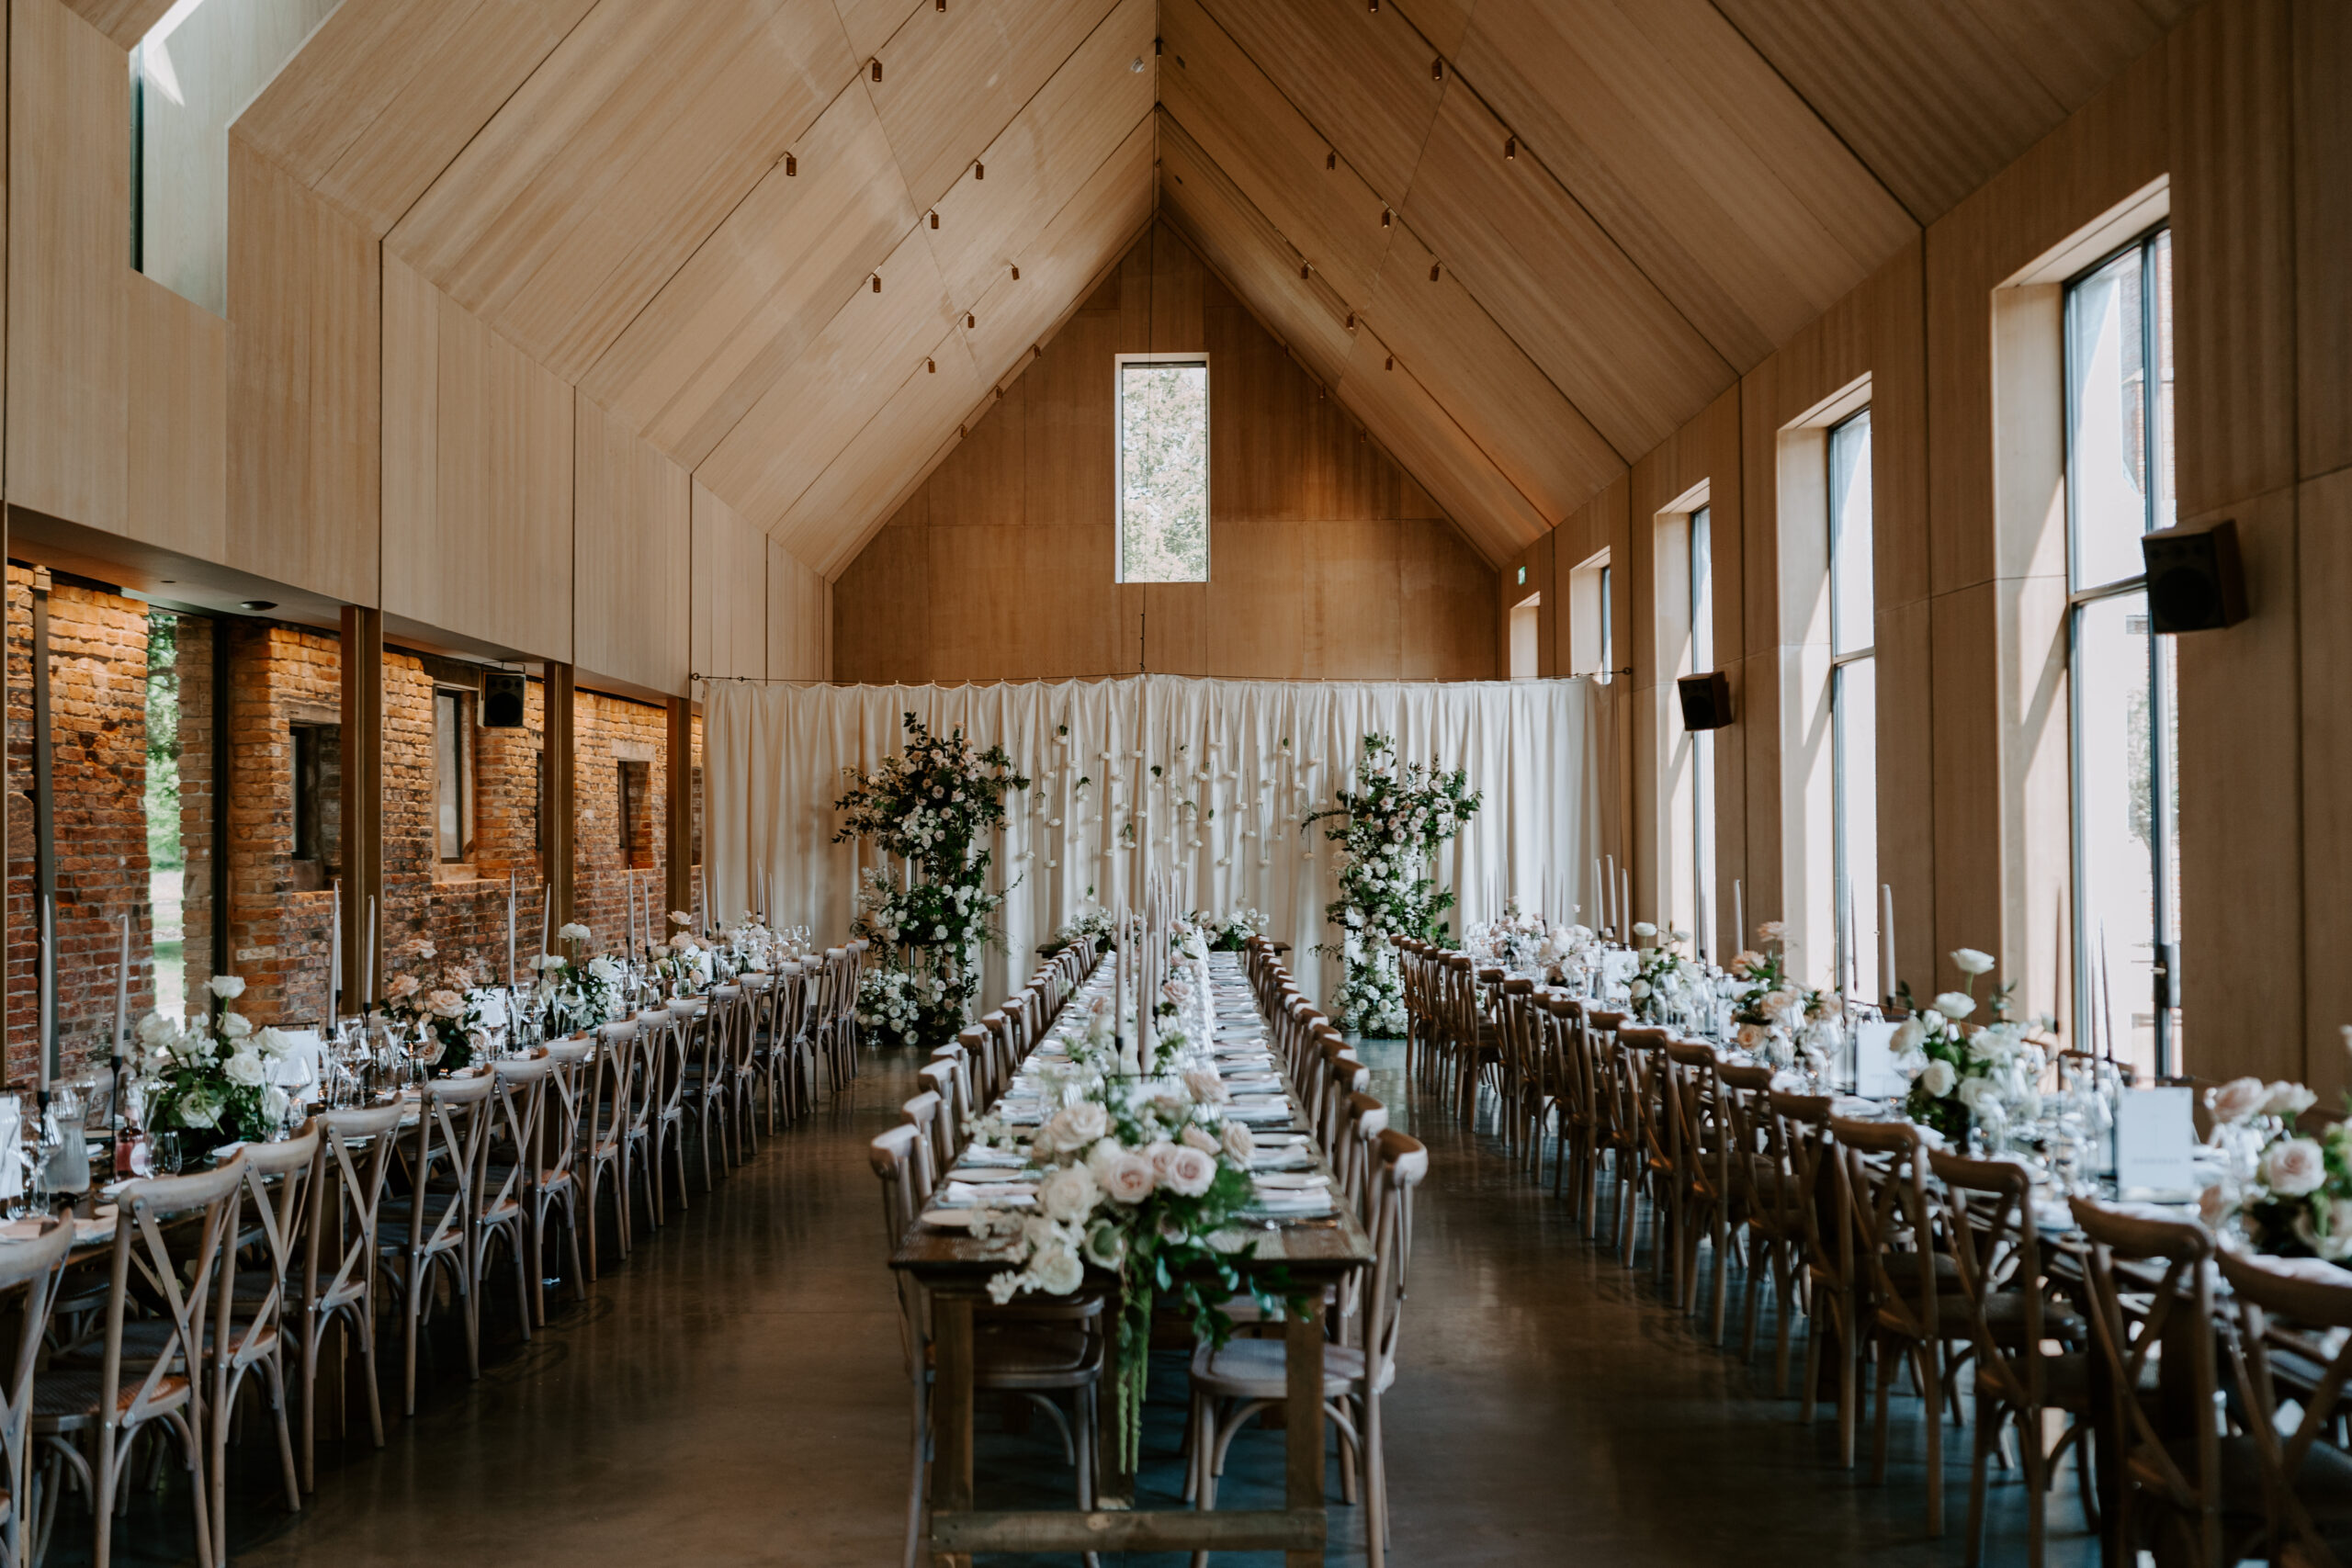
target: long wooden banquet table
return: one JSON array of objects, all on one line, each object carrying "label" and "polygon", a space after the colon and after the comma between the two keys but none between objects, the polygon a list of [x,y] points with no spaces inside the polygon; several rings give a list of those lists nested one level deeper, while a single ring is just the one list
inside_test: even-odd
[{"label": "long wooden banquet table", "polygon": [[[1280,1509],[1215,1511],[1136,1509],[1136,1476],[1117,1469],[1112,1422],[1101,1423],[1095,1510],[977,1510],[973,1495],[973,1314],[989,1278],[1005,1267],[997,1247],[955,1226],[920,1219],[900,1241],[890,1264],[913,1275],[932,1295],[936,1381],[933,1407],[934,1452],[928,1526],[930,1551],[941,1561],[965,1563],[975,1551],[1282,1551],[1292,1568],[1322,1563],[1326,1540],[1323,1319],[1319,1312],[1289,1318],[1284,1331],[1287,1396],[1285,1506]],[[1211,959],[1217,1071],[1230,1082],[1262,1083],[1268,1074],[1280,1076],[1280,1096],[1235,1091],[1236,1109],[1267,1146],[1268,1163],[1301,1164],[1320,1173],[1333,1196],[1325,1214],[1253,1213],[1255,1255],[1236,1264],[1260,1275],[1280,1269],[1294,1298],[1316,1299],[1374,1260],[1372,1240],[1312,1141],[1309,1120],[1237,954],[1216,953]],[[1112,964],[1099,965],[1026,1060],[995,1108],[1009,1126],[1035,1125],[1050,1112],[1036,1069],[1066,1055],[1095,998],[1112,992]],[[1081,1291],[1104,1295],[1106,1321],[1119,1317],[1118,1277],[1090,1266]]]}]

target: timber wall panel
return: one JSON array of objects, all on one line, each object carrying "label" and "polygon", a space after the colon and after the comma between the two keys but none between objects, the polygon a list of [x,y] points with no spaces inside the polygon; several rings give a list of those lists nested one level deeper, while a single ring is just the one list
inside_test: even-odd
[{"label": "timber wall panel", "polygon": [[691,601],[691,476],[592,401],[575,394],[573,510],[573,663],[582,671],[664,694],[683,694],[689,668]]}]

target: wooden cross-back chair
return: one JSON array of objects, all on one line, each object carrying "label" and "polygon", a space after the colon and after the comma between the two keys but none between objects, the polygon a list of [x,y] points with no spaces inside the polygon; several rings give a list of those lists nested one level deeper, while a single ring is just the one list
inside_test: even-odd
[{"label": "wooden cross-back chair", "polygon": [[1788,1202],[1800,1229],[1804,1309],[1809,1321],[1804,1359],[1799,1382],[1800,1420],[1808,1426],[1813,1421],[1822,1356],[1831,1344],[1838,1349],[1836,1410],[1841,1466],[1854,1466],[1862,1332],[1860,1321],[1861,1292],[1853,1227],[1849,1224],[1842,1160],[1831,1130],[1831,1098],[1775,1089],[1768,1091],[1776,1140],[1795,1189]]},{"label": "wooden cross-back chair", "polygon": [[[2352,1457],[2340,1443],[2341,1403],[2352,1373],[2352,1287],[2338,1266],[2320,1259],[2274,1258],[2224,1249],[2216,1255],[2221,1273],[2235,1296],[2238,1312],[2228,1344],[2245,1433],[2222,1443],[2224,1523],[2259,1499],[2272,1560],[2293,1568],[2342,1568],[2352,1560]],[[2245,1470],[2241,1455],[2250,1455],[2259,1487],[2255,1497],[2229,1495],[2233,1472]]]},{"label": "wooden cross-back chair", "polygon": [[632,1075],[638,1057],[635,1021],[624,1021],[600,1025],[587,1067],[579,1153],[582,1190],[579,1223],[587,1234],[587,1277],[593,1280],[600,1274],[600,1235],[596,1218],[599,1195],[610,1195],[615,1214],[616,1245],[624,1259],[630,1250],[632,1209],[630,1170],[635,1127]]},{"label": "wooden cross-back chair", "polygon": [[32,1238],[0,1240],[0,1297],[9,1297],[17,1312],[17,1345],[13,1366],[0,1394],[0,1460],[6,1465],[6,1499],[0,1506],[0,1568],[27,1568],[32,1562],[39,1511],[34,1482],[35,1442],[32,1424],[36,1368],[45,1342],[65,1259],[75,1241],[72,1221],[53,1218]]},{"label": "wooden cross-back chair", "polygon": [[546,1323],[545,1282],[551,1229],[560,1227],[566,1246],[566,1273],[577,1300],[586,1300],[580,1235],[582,1221],[580,1168],[588,1117],[588,1095],[594,1086],[590,1060],[596,1051],[593,1040],[574,1039],[552,1043],[544,1048],[550,1066],[543,1095],[537,1153],[526,1187],[528,1244],[532,1261],[534,1321]]},{"label": "wooden cross-back chair", "polygon": [[383,1201],[378,1244],[383,1276],[403,1313],[403,1414],[414,1415],[420,1332],[434,1308],[436,1280],[448,1282],[465,1331],[469,1379],[479,1379],[479,1310],[473,1285],[473,1201],[492,1121],[489,1106],[497,1081],[487,1068],[428,1081],[421,1089],[415,1132],[405,1160],[408,1191]]},{"label": "wooden cross-back chair", "polygon": [[311,1120],[285,1140],[244,1145],[240,1162],[258,1237],[259,1268],[249,1274],[223,1267],[211,1336],[211,1384],[209,1416],[209,1509],[216,1561],[227,1562],[226,1452],[234,1404],[249,1373],[259,1371],[279,1448],[287,1507],[298,1513],[301,1506],[301,1488],[289,1422],[285,1362],[285,1312],[289,1280],[299,1280],[294,1263],[311,1209],[309,1193],[317,1175],[323,1136],[319,1123]]},{"label": "wooden cross-back chair", "polygon": [[397,1152],[398,1130],[404,1108],[398,1100],[371,1107],[327,1109],[316,1116],[322,1134],[319,1174],[310,1188],[311,1217],[305,1230],[300,1307],[301,1420],[300,1471],[303,1491],[314,1490],[318,1376],[329,1330],[340,1324],[361,1363],[371,1440],[380,1450],[385,1442],[376,1367],[376,1293],[380,1207]]}]

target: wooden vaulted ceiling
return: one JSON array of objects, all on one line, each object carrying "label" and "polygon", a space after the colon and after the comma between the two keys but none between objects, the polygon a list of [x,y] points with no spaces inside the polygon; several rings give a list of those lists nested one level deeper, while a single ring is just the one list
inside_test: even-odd
[{"label": "wooden vaulted ceiling", "polygon": [[[1497,562],[1560,521],[2152,45],[2192,1],[1885,0],[345,0],[231,133],[381,243],[388,258],[528,355],[820,572],[834,577],[1159,209]],[[119,42],[135,39],[166,0],[73,0]]]}]

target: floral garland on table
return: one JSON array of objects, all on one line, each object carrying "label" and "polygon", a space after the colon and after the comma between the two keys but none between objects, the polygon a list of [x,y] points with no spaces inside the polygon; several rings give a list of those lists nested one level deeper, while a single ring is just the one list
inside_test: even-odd
[{"label": "floral garland on table", "polygon": [[[2299,1133],[2296,1121],[2317,1101],[2315,1093],[2301,1083],[2267,1082],[2249,1076],[2209,1089],[2206,1100],[2214,1124],[2209,1140],[2222,1150],[2230,1170],[2224,1180],[2201,1193],[2200,1213],[2216,1230],[2232,1229],[2260,1252],[2287,1256],[2312,1256],[2340,1264],[2352,1258],[2352,1121],[2338,1122],[2315,1138]],[[2352,1047],[2352,1029],[2346,1030],[2346,1044]]]},{"label": "floral garland on table", "polygon": [[469,1066],[478,1053],[487,1049],[492,1033],[481,997],[475,991],[480,979],[472,965],[461,960],[443,962],[432,969],[438,955],[434,942],[421,935],[399,946],[390,956],[418,966],[393,977],[385,987],[385,1016],[416,1032],[419,1057],[436,1071],[456,1072]]},{"label": "floral garland on table", "polygon": [[1187,922],[1206,933],[1207,949],[1213,952],[1241,952],[1254,937],[1262,936],[1271,926],[1271,917],[1256,908],[1247,907],[1220,916],[1199,910],[1193,911],[1185,917]]},{"label": "floral garland on table", "polygon": [[1817,1077],[1827,1065],[1829,1043],[1824,1037],[1844,1010],[1839,996],[1797,983],[1787,973],[1784,925],[1773,920],[1758,928],[1761,950],[1742,950],[1727,967],[1737,985],[1732,1012],[1735,1043],[1763,1064],[1780,1069],[1802,1063]]},{"label": "floral garland on table", "polygon": [[1991,1137],[2012,1119],[2030,1120],[2041,1114],[2041,1081],[2045,1062],[2041,1049],[2027,1039],[2027,1023],[2007,1016],[2015,981],[1996,985],[1986,999],[1992,1021],[1973,1028],[1963,1022],[1978,1010],[1973,987],[1978,977],[1996,968],[1996,959],[1981,951],[1962,947],[1950,955],[1966,978],[1966,989],[1939,993],[1924,1010],[1913,1005],[1907,983],[1898,988],[1901,1000],[1913,1010],[1891,1039],[1898,1067],[1911,1081],[1903,1107],[1905,1116],[1959,1145],[1973,1123]]},{"label": "floral garland on table", "polygon": [[1343,932],[1339,942],[1317,945],[1317,952],[1340,957],[1346,965],[1338,1018],[1341,1029],[1374,1036],[1401,1036],[1406,1027],[1401,972],[1392,936],[1442,941],[1449,927],[1438,918],[1454,904],[1453,893],[1439,889],[1425,871],[1436,850],[1461,831],[1482,804],[1482,794],[1468,788],[1466,771],[1442,772],[1436,763],[1398,765],[1390,738],[1369,733],[1363,741],[1362,789],[1337,791],[1335,807],[1308,815],[1301,830],[1329,819],[1325,837],[1341,846],[1340,897],[1326,907],[1327,919]]},{"label": "floral garland on table", "polygon": [[1548,926],[1540,913],[1522,910],[1515,896],[1507,898],[1498,918],[1469,927],[1464,933],[1465,949],[1475,959],[1517,973],[1539,971],[1566,959],[1577,945],[1574,928]]},{"label": "floral garland on table", "polygon": [[[1118,1275],[1121,1292],[1113,1405],[1124,1465],[1132,1471],[1138,1460],[1155,1300],[1165,1295],[1188,1317],[1197,1337],[1221,1348],[1233,1330],[1223,1303],[1245,1293],[1276,1319],[1293,1310],[1283,1273],[1245,1273],[1235,1261],[1252,1256],[1256,1243],[1230,1227],[1254,1200],[1249,1164],[1255,1145],[1247,1125],[1221,1117],[1227,1092],[1213,1069],[1155,1077],[1122,1077],[1074,1063],[1070,1069],[1041,1069],[1048,1098],[1068,1101],[1029,1137],[1027,1156],[1044,1173],[1036,1183],[1036,1209],[1021,1213],[983,1211],[973,1217],[973,1234],[1001,1242],[1009,1265],[987,1283],[991,1298],[1001,1303],[1028,1292],[1066,1297],[1080,1290],[1087,1264]],[[976,1129],[980,1141],[1010,1148],[1015,1140],[999,1121],[988,1117]],[[1170,1055],[1182,1045],[1180,1036],[1164,1047]],[[1203,1274],[1217,1288],[1204,1291]]]},{"label": "floral garland on table", "polygon": [[1089,910],[1057,928],[1037,949],[1040,959],[1051,959],[1091,938],[1106,942],[1113,932],[1113,921],[1108,913],[1098,908]]},{"label": "floral garland on table", "polygon": [[290,1104],[286,1091],[272,1081],[277,1065],[290,1052],[292,1041],[274,1028],[256,1028],[229,1006],[246,987],[239,976],[215,976],[209,981],[208,1014],[200,1024],[188,1028],[159,1012],[152,1012],[138,1025],[141,1073],[134,1086],[139,1121],[150,1131],[214,1131],[225,1141],[260,1141],[283,1123]]}]

